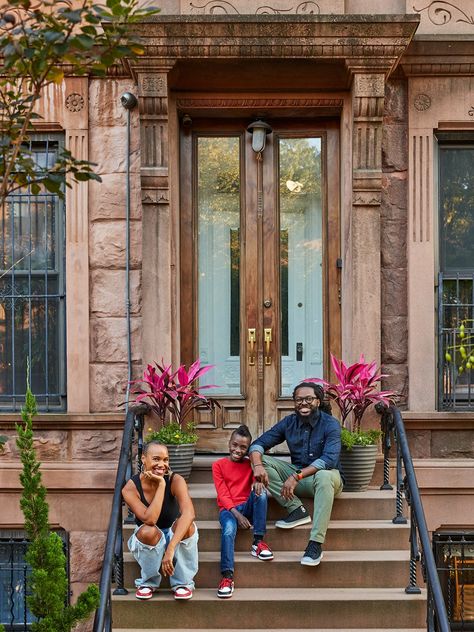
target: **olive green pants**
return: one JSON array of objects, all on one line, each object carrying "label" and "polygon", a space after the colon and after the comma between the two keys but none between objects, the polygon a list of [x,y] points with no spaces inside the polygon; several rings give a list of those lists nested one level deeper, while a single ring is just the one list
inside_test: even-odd
[{"label": "olive green pants", "polygon": [[342,491],[343,485],[338,469],[324,470],[319,470],[313,475],[299,481],[294,491],[295,497],[291,500],[284,499],[281,495],[282,485],[289,476],[297,470],[296,466],[267,455],[262,455],[262,461],[269,478],[268,488],[274,499],[290,513],[302,505],[300,498],[314,498],[313,524],[309,538],[320,543],[324,542],[330,519],[334,498]]}]

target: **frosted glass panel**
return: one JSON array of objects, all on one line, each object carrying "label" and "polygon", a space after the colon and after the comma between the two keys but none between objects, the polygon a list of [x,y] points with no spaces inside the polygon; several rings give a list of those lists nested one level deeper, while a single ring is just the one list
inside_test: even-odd
[{"label": "frosted glass panel", "polygon": [[214,369],[201,379],[201,384],[217,384],[220,388],[207,390],[206,393],[221,395],[241,395],[240,376],[240,145],[238,137],[199,137],[197,148],[198,190],[197,194],[198,212],[198,292],[199,354],[203,363],[216,365]]},{"label": "frosted glass panel", "polygon": [[323,377],[323,317],[322,302],[323,294],[322,271],[322,213],[321,190],[321,138],[288,138],[279,140],[279,201],[280,223],[280,292],[281,316],[281,395],[290,396],[294,387],[306,377]]}]

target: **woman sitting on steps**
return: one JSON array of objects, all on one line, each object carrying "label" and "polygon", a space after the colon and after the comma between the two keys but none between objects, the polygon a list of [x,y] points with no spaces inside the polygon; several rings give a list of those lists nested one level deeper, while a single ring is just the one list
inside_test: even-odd
[{"label": "woman sitting on steps", "polygon": [[123,499],[135,516],[137,527],[128,542],[129,549],[141,568],[141,577],[135,581],[137,588],[136,595],[137,599],[150,599],[161,583],[161,574],[170,577],[170,583],[175,599],[183,600],[192,599],[194,587],[194,578],[198,569],[198,532],[194,521],[195,513],[185,480],[178,474],[170,472],[167,446],[155,441],[144,444],[142,457],[143,469],[142,473],[132,476],[122,490]]}]

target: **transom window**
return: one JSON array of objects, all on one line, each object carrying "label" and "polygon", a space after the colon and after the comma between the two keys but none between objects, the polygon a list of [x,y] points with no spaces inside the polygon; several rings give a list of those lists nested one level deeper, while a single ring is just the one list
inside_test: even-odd
[{"label": "transom window", "polygon": [[[29,364],[31,390],[36,394],[39,409],[44,410],[61,409],[65,407],[66,386],[65,381],[65,285],[64,262],[64,204],[57,195],[45,191],[35,196],[28,190],[22,190],[9,196],[5,205],[0,211],[1,228],[0,235],[0,407],[16,410],[22,405],[26,388],[26,372]],[[44,135],[35,138],[31,145],[31,150],[38,165],[45,167],[54,164],[61,140],[58,136]]]}]

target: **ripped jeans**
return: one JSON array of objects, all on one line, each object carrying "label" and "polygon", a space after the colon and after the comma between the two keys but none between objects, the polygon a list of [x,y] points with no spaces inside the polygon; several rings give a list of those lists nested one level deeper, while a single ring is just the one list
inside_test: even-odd
[{"label": "ripped jeans", "polygon": [[[158,588],[161,582],[162,577],[160,572],[162,559],[168,544],[174,535],[171,528],[160,530],[162,535],[159,542],[153,546],[145,544],[138,539],[137,534],[141,527],[137,526],[128,541],[128,547],[141,569],[141,577],[135,580],[136,587],[145,586],[152,588]],[[198,541],[199,537],[196,525],[194,525],[195,531],[192,536],[179,542],[175,549],[174,564],[174,573],[170,578],[170,583],[172,590],[181,586],[194,590],[194,577],[198,570]]]}]

